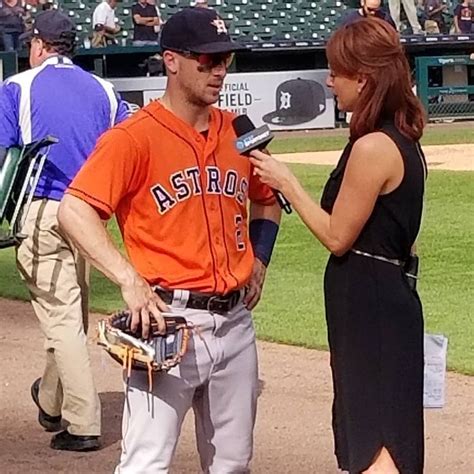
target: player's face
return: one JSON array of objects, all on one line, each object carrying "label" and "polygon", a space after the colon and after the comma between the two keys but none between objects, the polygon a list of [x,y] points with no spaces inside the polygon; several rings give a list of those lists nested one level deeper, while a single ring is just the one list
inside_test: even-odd
[{"label": "player's face", "polygon": [[356,78],[348,78],[336,75],[331,69],[326,82],[328,87],[332,90],[337,100],[337,105],[339,110],[347,112],[352,112],[354,109],[358,100],[361,89],[364,86],[360,79]]},{"label": "player's face", "polygon": [[218,100],[228,68],[232,62],[233,54],[229,53],[222,53],[218,54],[203,54],[199,55],[189,54],[179,54],[177,76],[180,86],[190,102],[197,105],[208,106],[214,104]]}]

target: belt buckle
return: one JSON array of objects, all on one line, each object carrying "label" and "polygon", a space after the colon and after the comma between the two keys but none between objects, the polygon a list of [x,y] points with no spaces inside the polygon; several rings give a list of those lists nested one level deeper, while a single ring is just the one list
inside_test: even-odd
[{"label": "belt buckle", "polygon": [[224,307],[223,312],[227,312],[234,308],[240,300],[241,292],[236,290],[230,297],[226,298],[219,295],[215,295],[211,296],[207,302],[206,306],[206,310],[210,312],[218,312],[222,310],[214,311],[211,310],[211,306],[214,302],[218,302]]},{"label": "belt buckle", "polygon": [[214,296],[210,296],[207,302],[206,306],[206,310],[209,312],[214,312],[211,309],[211,305],[214,304],[212,303],[218,299],[218,296],[216,295],[212,295]]}]

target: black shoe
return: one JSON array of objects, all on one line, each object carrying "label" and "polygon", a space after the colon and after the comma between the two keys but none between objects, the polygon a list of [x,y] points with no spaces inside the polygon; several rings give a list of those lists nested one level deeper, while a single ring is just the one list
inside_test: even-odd
[{"label": "black shoe", "polygon": [[99,436],[80,436],[71,434],[66,430],[57,434],[52,437],[50,447],[57,450],[76,451],[92,451],[100,449],[100,443]]},{"label": "black shoe", "polygon": [[56,432],[62,430],[61,422],[62,418],[61,415],[57,416],[52,416],[47,414],[41,407],[39,403],[39,386],[42,378],[38,378],[31,386],[31,395],[34,402],[39,409],[38,420],[41,426],[44,427],[46,431],[51,432]]}]

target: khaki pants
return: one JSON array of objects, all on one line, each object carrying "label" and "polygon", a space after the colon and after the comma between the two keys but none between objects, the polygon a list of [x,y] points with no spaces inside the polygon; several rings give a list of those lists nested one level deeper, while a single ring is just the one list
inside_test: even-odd
[{"label": "khaki pants", "polygon": [[415,0],[389,0],[389,8],[390,14],[395,23],[398,30],[400,30],[400,7],[402,3],[408,20],[412,29],[414,34],[419,34],[422,30],[421,26],[418,21]]},{"label": "khaki pants", "polygon": [[22,242],[17,251],[17,264],[19,271],[29,290],[33,307],[45,337],[46,365],[40,386],[39,399],[42,409],[51,416],[62,415],[70,424],[67,431],[76,435],[100,435],[100,402],[94,385],[87,345],[89,267],[60,232],[57,221],[59,202],[45,199],[33,201],[25,220],[23,231],[27,236]]}]

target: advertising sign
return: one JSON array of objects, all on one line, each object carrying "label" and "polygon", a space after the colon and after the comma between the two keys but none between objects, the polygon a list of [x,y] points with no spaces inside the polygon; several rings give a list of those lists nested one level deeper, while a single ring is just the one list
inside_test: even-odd
[{"label": "advertising sign", "polygon": [[[333,95],[326,85],[327,70],[305,70],[303,71],[294,71],[255,73],[242,73],[228,74],[218,101],[217,106],[235,113],[248,115],[257,127],[266,124],[273,130],[287,130],[329,128],[335,128],[335,109]],[[124,99],[139,106],[145,105],[163,95],[166,85],[166,77],[149,77],[149,78],[111,79]]]}]

